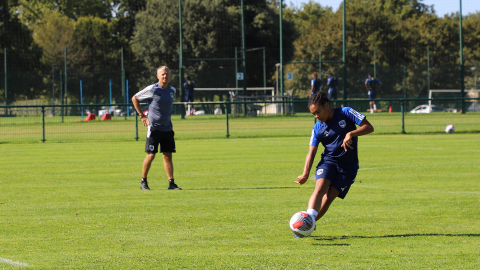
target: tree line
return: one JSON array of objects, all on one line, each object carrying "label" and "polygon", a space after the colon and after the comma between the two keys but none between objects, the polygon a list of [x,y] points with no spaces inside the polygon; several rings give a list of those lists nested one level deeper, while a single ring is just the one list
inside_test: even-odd
[{"label": "tree line", "polygon": [[[59,70],[63,69],[65,53],[68,60],[68,88],[75,89],[78,79],[84,80],[86,94],[92,102],[99,103],[107,100],[106,83],[112,77],[116,87],[120,87],[121,54],[123,49],[123,62],[132,94],[142,87],[155,81],[154,70],[161,65],[168,65],[174,73],[172,83],[176,88],[179,84],[179,0],[3,0],[0,13],[1,30],[0,47],[7,49],[8,88],[15,93],[9,96],[9,103],[24,96],[32,98],[50,95],[53,71],[59,76]],[[394,97],[402,91],[403,66],[408,66],[409,95],[423,95],[426,90],[427,49],[430,59],[432,88],[457,88],[461,79],[459,73],[459,19],[457,13],[438,18],[433,7],[423,4],[421,0],[349,0],[346,11],[346,54],[347,78],[342,78],[342,63],[288,64],[283,71],[294,73],[294,80],[286,81],[286,89],[291,89],[296,97],[305,98],[308,94],[310,73],[322,69],[322,79],[327,72],[332,72],[348,86],[350,98],[362,92],[361,83],[376,63],[378,76],[382,77]],[[312,1],[299,8],[284,3],[282,33],[279,24],[279,1],[244,0],[247,82],[248,86],[263,86],[263,50],[247,50],[255,48],[265,48],[265,59],[267,86],[274,86],[276,82],[275,64],[279,62],[280,35],[283,39],[283,62],[320,61],[342,60],[342,6],[335,13],[331,8]],[[184,72],[192,77],[200,87],[235,87],[235,70],[242,71],[241,0],[182,0],[183,46]],[[480,13],[463,16],[464,63],[467,68],[480,66]],[[467,88],[473,81],[471,72],[466,72]],[[3,62],[5,55],[2,49],[0,72],[4,72]],[[0,101],[3,96],[4,84],[0,84]]]}]

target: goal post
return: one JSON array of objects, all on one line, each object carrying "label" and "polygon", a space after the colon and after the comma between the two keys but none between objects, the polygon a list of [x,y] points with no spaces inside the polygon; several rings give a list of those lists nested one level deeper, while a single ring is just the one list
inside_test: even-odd
[{"label": "goal post", "polygon": [[[448,93],[452,94],[455,96],[462,94],[460,89],[430,89],[428,95],[429,101],[428,103],[431,108],[432,104],[432,100],[434,97],[434,93],[443,93],[444,95],[448,95]],[[465,90],[464,93],[467,95],[469,95],[469,93],[473,93],[475,96],[475,93],[480,93],[480,90],[478,89],[473,89],[469,90]],[[479,95],[477,94],[476,94],[477,96]],[[448,96],[451,97],[451,96],[452,95]]]},{"label": "goal post", "polygon": [[[284,105],[284,101],[291,101],[293,97],[289,91],[287,95],[277,95],[274,87],[250,87],[246,88],[247,96],[243,95],[244,88],[234,87],[226,88],[195,88],[194,97],[197,100],[193,102],[183,102],[187,107],[187,115],[193,107],[201,106],[207,108],[211,112],[213,104],[219,104],[212,99],[234,102],[229,106],[229,110],[232,116],[242,114],[250,116],[256,116],[259,114],[282,114],[290,112],[293,112],[293,105],[289,103]],[[206,97],[206,101],[202,100]]]}]

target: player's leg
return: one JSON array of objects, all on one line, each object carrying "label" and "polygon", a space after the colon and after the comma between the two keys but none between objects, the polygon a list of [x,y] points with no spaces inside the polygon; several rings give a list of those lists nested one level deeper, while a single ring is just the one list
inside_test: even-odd
[{"label": "player's leg", "polygon": [[[189,105],[186,104],[185,106],[186,116],[189,116],[190,114],[189,108],[188,110]],[[189,95],[188,90],[186,94],[185,92],[186,95],[185,96],[184,102],[189,102],[188,95]]]},{"label": "player's leg", "polygon": [[148,127],[147,136],[145,144],[145,151],[147,155],[143,162],[142,169],[142,179],[141,186],[140,186],[142,190],[150,190],[149,185],[148,187],[147,177],[152,163],[155,158],[155,156],[158,151],[158,136],[157,131],[153,129],[150,127]]},{"label": "player's leg", "polygon": [[325,215],[331,204],[337,197],[339,193],[333,186],[330,186],[326,194],[323,196],[320,209],[317,211],[318,213],[316,220],[318,220]]},{"label": "player's leg", "polygon": [[318,213],[315,219],[317,220],[321,218],[327,211],[330,205],[337,196],[339,194],[337,190],[331,186],[331,181],[325,178],[317,179],[315,189],[313,193],[310,198],[308,205],[308,209],[314,209]]},{"label": "player's leg", "polygon": [[328,181],[330,180],[323,178],[321,178],[316,180],[316,182],[315,189],[310,198],[308,204],[308,209],[314,209],[318,212],[320,210],[322,203],[322,199],[327,192],[330,185],[331,185],[331,181]]},{"label": "player's leg", "polygon": [[180,188],[175,184],[174,180],[173,157],[172,153],[176,152],[176,149],[174,137],[174,131],[167,131],[165,132],[161,132],[162,136],[160,142],[160,150],[163,154],[165,172],[166,172],[169,181],[169,185],[168,189],[180,190]]},{"label": "player's leg", "polygon": [[147,180],[148,173],[150,169],[152,163],[155,157],[155,153],[147,153],[147,155],[143,162],[142,169],[142,179],[140,187],[143,190],[150,190]]},{"label": "player's leg", "polygon": [[173,166],[172,153],[164,152],[163,151],[163,156],[165,172],[166,172],[167,176],[169,179],[173,179]]},{"label": "player's leg", "polygon": [[[193,98],[193,94],[194,93],[190,94],[188,98],[189,100],[189,102],[193,102],[194,101]],[[191,108],[191,110],[194,110],[194,106],[192,103]]]},{"label": "player's leg", "polygon": [[370,104],[371,109],[371,113],[373,113],[376,109],[376,105],[374,99],[376,99],[376,90],[372,90],[371,93],[370,97],[371,101],[371,106]]},{"label": "player's leg", "polygon": [[[335,89],[333,89],[332,98],[334,100],[338,99],[337,98],[337,90]],[[336,102],[334,102],[334,108],[336,108]]]},{"label": "player's leg", "polygon": [[147,153],[147,155],[145,159],[144,160],[142,168],[142,178],[144,178],[146,179],[152,163],[154,159],[156,154],[154,153]]}]

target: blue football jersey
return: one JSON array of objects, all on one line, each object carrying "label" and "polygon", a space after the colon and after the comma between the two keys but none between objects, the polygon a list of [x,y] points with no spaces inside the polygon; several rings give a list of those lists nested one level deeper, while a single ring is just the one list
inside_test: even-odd
[{"label": "blue football jersey", "polygon": [[184,82],[184,87],[186,91],[186,95],[188,96],[189,95],[193,95],[195,86],[195,83],[192,81],[186,81],[188,82]]},{"label": "blue football jersey", "polygon": [[375,78],[367,78],[365,82],[367,85],[368,89],[372,90],[376,90],[377,86],[381,84],[381,81]]},{"label": "blue football jersey", "polygon": [[309,145],[318,147],[321,142],[324,147],[324,151],[321,155],[323,161],[336,164],[346,169],[354,169],[358,170],[358,155],[357,146],[358,138],[353,136],[351,145],[353,149],[347,147],[347,151],[341,146],[347,133],[356,129],[356,125],[359,125],[366,116],[349,107],[335,108],[333,117],[325,122],[317,122],[313,128]]},{"label": "blue football jersey", "polygon": [[311,81],[311,86],[315,87],[313,89],[312,95],[313,94],[317,93],[320,89],[321,85],[321,81],[320,79],[312,78]]},{"label": "blue football jersey", "polygon": [[327,85],[328,85],[330,89],[336,89],[336,85],[337,83],[335,78],[333,77],[329,77],[327,80]]}]

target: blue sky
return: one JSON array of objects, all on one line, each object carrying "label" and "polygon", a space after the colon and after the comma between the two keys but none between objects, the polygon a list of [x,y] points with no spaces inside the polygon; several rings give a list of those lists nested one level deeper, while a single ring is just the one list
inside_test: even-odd
[{"label": "blue sky", "polygon": [[[454,13],[459,11],[459,0],[424,0],[423,3],[427,5],[434,5],[435,12],[438,16],[442,17],[446,14]],[[467,15],[470,13],[480,12],[480,0],[462,0],[462,11],[463,15]],[[322,5],[329,6],[333,7],[333,10],[336,11],[340,5],[343,0],[314,0]],[[288,5],[292,4],[299,7],[304,3],[308,3],[308,0],[283,0]],[[348,6],[348,0],[347,3]]]}]

